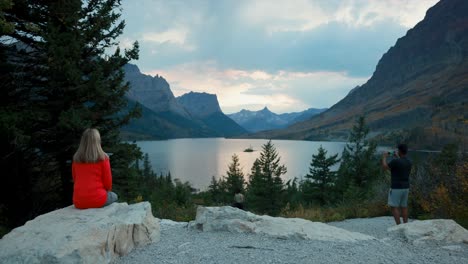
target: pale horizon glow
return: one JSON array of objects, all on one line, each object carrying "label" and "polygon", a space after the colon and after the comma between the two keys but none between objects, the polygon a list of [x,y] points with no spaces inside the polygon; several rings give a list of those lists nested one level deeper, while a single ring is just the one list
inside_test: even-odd
[{"label": "pale horizon glow", "polygon": [[275,113],[302,111],[309,108],[329,108],[347,95],[351,89],[366,82],[371,76],[379,59],[397,40],[424,18],[427,9],[436,4],[438,0],[343,0],[339,1],[299,0],[288,2],[277,0],[254,0],[224,1],[210,0],[199,2],[179,0],[170,1],[158,0],[141,0],[137,1],[123,1],[121,10],[127,26],[120,40],[120,46],[128,49],[135,40],[140,42],[140,59],[134,62],[144,74],[163,76],[168,82],[176,97],[190,91],[216,94],[223,112],[232,113],[242,109],[257,110],[267,107]]},{"label": "pale horizon glow", "polygon": [[[207,62],[203,63],[189,63],[165,70],[156,70],[143,72],[152,76],[159,75],[170,80],[178,80],[170,83],[171,89],[176,97],[192,91],[216,94],[223,111],[227,114],[237,112],[243,109],[254,110],[262,110],[265,106],[276,113],[297,112],[311,107],[307,104],[302,100],[306,98],[317,108],[326,108],[335,102],[322,96],[322,89],[316,89],[318,83],[331,95],[347,93],[349,85],[354,87],[367,81],[368,77],[358,78],[349,77],[346,72],[301,72],[279,71],[272,74],[258,70],[250,71],[235,69],[219,70],[215,62]],[[238,102],[242,102],[243,108],[239,109]]]}]

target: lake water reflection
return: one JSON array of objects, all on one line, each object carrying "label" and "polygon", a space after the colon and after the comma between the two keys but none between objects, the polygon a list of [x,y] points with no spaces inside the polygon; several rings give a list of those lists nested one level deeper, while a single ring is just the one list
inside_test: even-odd
[{"label": "lake water reflection", "polygon": [[[148,153],[150,161],[154,171],[158,173],[166,173],[170,171],[173,177],[181,179],[183,181],[189,181],[195,188],[204,189],[208,186],[212,176],[218,178],[224,176],[230,163],[233,153],[239,156],[240,163],[247,180],[252,166],[255,160],[260,155],[261,147],[268,141],[261,139],[236,139],[214,138],[198,138],[196,139],[179,139],[159,141],[140,141],[136,143],[144,153]],[[346,143],[341,142],[321,142],[305,141],[283,140],[274,140],[272,141],[280,155],[282,163],[286,165],[288,171],[284,177],[285,180],[291,179],[295,177],[301,179],[307,174],[312,155],[317,153],[317,150],[321,144],[327,151],[329,155],[338,153],[340,155]],[[244,152],[244,150],[251,146],[255,151],[253,152]]]}]

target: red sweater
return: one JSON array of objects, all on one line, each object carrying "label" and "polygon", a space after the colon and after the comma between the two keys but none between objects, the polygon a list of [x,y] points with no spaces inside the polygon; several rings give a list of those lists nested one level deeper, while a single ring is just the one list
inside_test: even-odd
[{"label": "red sweater", "polygon": [[72,162],[72,174],[74,183],[73,202],[76,208],[82,209],[103,207],[107,199],[107,191],[111,191],[112,185],[112,179],[109,159],[107,157],[105,160],[94,163],[82,163]]}]

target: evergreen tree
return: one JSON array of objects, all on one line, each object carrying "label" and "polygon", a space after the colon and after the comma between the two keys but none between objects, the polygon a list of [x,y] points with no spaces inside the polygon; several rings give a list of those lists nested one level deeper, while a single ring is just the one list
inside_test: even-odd
[{"label": "evergreen tree", "polygon": [[192,188],[189,182],[186,182],[182,183],[179,179],[175,179],[175,187],[174,191],[175,195],[175,201],[177,205],[182,206],[186,206],[190,203],[191,199],[191,194]]},{"label": "evergreen tree", "polygon": [[169,171],[166,176],[165,179],[166,179],[166,183],[169,184],[173,184],[172,180],[172,176],[170,171]]},{"label": "evergreen tree", "polygon": [[216,204],[219,204],[223,199],[223,193],[224,191],[222,187],[222,179],[221,179],[218,181],[213,175],[210,184],[208,188],[208,192],[210,193],[211,201]]},{"label": "evergreen tree", "polygon": [[[143,194],[139,189],[140,183],[142,179],[140,170],[136,170],[132,165],[136,159],[142,156],[141,150],[135,145],[130,143],[122,143],[114,146],[114,153],[110,157],[112,164],[113,189],[119,196],[119,201],[125,201],[130,202],[134,200],[137,196]],[[115,165],[117,160],[117,162],[122,162],[121,166]]]},{"label": "evergreen tree", "polygon": [[[7,208],[18,208],[8,212],[10,219],[20,216],[14,224],[21,224],[23,220],[52,209],[70,204],[72,195],[71,168],[71,158],[78,146],[81,134],[85,128],[92,127],[98,128],[101,134],[103,147],[106,152],[110,153],[114,179],[114,188],[121,198],[126,199],[136,194],[135,183],[138,171],[133,165],[136,159],[141,158],[141,153],[135,144],[122,143],[119,137],[119,128],[133,118],[138,116],[138,108],[127,112],[121,112],[126,103],[124,96],[129,87],[124,81],[123,67],[129,60],[138,58],[138,43],[132,49],[121,52],[118,48],[112,53],[105,52],[117,45],[116,39],[122,32],[125,22],[120,20],[119,8],[120,0],[92,0],[84,2],[77,0],[36,1],[28,0],[19,0],[3,14],[5,23],[13,25],[13,30],[3,30],[1,38],[9,40],[11,44],[6,45],[4,41],[0,46],[0,55],[3,63],[8,63],[8,67],[1,70],[2,83],[1,92],[0,119],[5,120],[0,127],[0,135],[5,135],[2,139],[1,161],[10,175],[17,175],[8,184],[10,190],[0,190],[3,194],[1,203]],[[15,201],[8,201],[8,196],[14,197],[16,193],[24,193],[24,197],[20,197]]]},{"label": "evergreen tree", "polygon": [[13,24],[10,23],[5,20],[5,16],[4,15],[3,10],[7,10],[12,8],[13,4],[12,0],[0,0],[0,35],[2,35],[5,33],[9,33],[13,32],[14,28]]},{"label": "evergreen tree", "polygon": [[227,176],[226,176],[224,181],[225,181],[226,189],[228,200],[229,198],[232,200],[234,196],[237,192],[243,192],[244,190],[245,182],[244,175],[241,169],[239,162],[239,158],[235,153],[232,157],[232,162],[228,167],[228,171],[226,172]]},{"label": "evergreen tree", "polygon": [[300,187],[297,182],[297,178],[293,178],[295,179],[289,180],[286,183],[286,193],[287,199],[286,199],[289,205],[289,209],[293,209],[300,205],[303,200],[303,195],[301,194]]},{"label": "evergreen tree", "polygon": [[273,215],[277,215],[285,204],[285,199],[284,184],[281,176],[285,174],[287,170],[285,166],[280,164],[280,159],[279,155],[270,139],[266,144],[262,146],[262,151],[259,158],[257,158],[252,167],[247,193],[247,202],[250,208],[258,212],[265,213]]},{"label": "evergreen tree", "polygon": [[306,198],[307,202],[317,202],[321,205],[331,202],[333,189],[336,182],[336,172],[330,170],[330,168],[339,162],[339,159],[337,158],[338,154],[327,157],[327,151],[321,146],[320,146],[316,155],[312,155],[312,158],[309,169],[309,173],[305,176],[306,178],[303,189],[305,198]]},{"label": "evergreen tree", "polygon": [[[55,187],[60,184],[56,178],[57,174],[50,170],[44,169],[44,174],[49,173],[48,178],[43,180],[41,188],[49,190],[50,195],[35,197],[37,193],[33,191],[39,181],[37,175],[39,169],[34,167],[42,163],[37,161],[41,154],[33,144],[32,134],[39,129],[37,121],[45,117],[35,109],[35,103],[40,99],[33,95],[33,87],[40,86],[32,82],[38,80],[34,73],[36,65],[30,62],[37,56],[32,50],[40,40],[34,38],[45,28],[39,24],[38,20],[44,21],[45,13],[43,9],[30,9],[31,1],[16,1],[14,5],[10,5],[11,1],[2,1],[1,25],[11,25],[10,29],[1,27],[0,59],[0,164],[4,169],[2,173],[9,176],[3,178],[3,182],[0,186],[0,207],[6,208],[2,212],[7,220],[6,226],[13,227],[23,223],[31,217],[58,206],[57,199],[52,198],[59,190]],[[22,40],[24,45],[18,45],[17,40]],[[45,185],[47,179],[48,186]]]},{"label": "evergreen tree", "polygon": [[349,141],[342,153],[341,162],[338,172],[337,188],[342,198],[346,200],[350,200],[355,199],[360,200],[364,199],[370,194],[371,186],[373,182],[380,172],[378,160],[376,157],[376,146],[375,142],[370,142],[366,139],[370,129],[366,125],[364,115],[357,118],[357,120],[350,133]]},{"label": "evergreen tree", "polygon": [[266,207],[266,205],[269,201],[268,200],[267,188],[266,187],[268,183],[265,177],[262,176],[259,161],[257,158],[253,163],[249,177],[249,181],[247,186],[246,201],[249,208],[256,211],[261,212],[261,209]]},{"label": "evergreen tree", "polygon": [[140,166],[140,159],[136,159],[134,165],[135,169],[139,171],[141,169]]},{"label": "evergreen tree", "polygon": [[155,178],[153,186],[148,187],[151,189],[148,191],[150,198],[149,199],[154,207],[160,206],[165,203],[170,203],[174,201],[175,197],[175,188],[174,184],[171,180],[167,180],[171,177],[169,173],[165,176],[161,173],[159,177],[154,177],[144,178],[144,182],[151,181]]},{"label": "evergreen tree", "polygon": [[142,176],[145,177],[149,177],[154,176],[154,173],[152,169],[151,164],[149,160],[149,156],[148,153],[145,153],[143,160],[143,165]]}]

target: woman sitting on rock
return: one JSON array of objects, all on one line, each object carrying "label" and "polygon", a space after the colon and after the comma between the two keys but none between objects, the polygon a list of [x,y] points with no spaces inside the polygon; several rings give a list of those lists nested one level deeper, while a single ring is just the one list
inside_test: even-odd
[{"label": "woman sitting on rock", "polygon": [[74,183],[73,200],[75,207],[79,209],[96,208],[100,208],[117,201],[118,197],[114,192],[111,192],[112,186],[112,178],[109,157],[102,149],[100,135],[97,129],[86,129],[82,135],[79,147],[73,157],[72,170],[72,174]]}]

